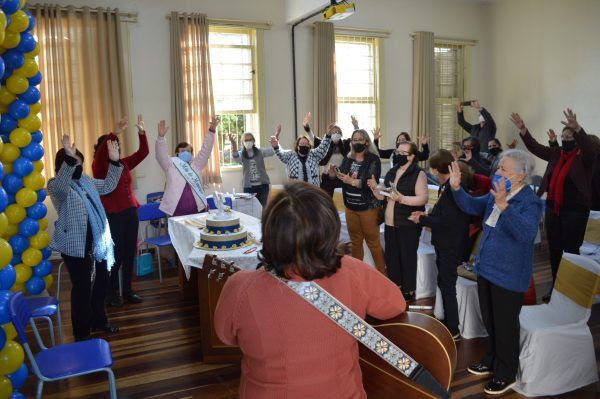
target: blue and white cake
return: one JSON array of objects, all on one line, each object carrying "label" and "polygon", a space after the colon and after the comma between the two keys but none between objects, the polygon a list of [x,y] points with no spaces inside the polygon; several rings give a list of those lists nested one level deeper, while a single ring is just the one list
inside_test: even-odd
[{"label": "blue and white cake", "polygon": [[225,218],[220,214],[214,215],[212,214],[206,218],[206,227],[201,231],[200,244],[200,248],[206,250],[232,250],[251,245],[251,241],[248,240],[248,233],[240,224],[239,218],[229,215]]}]

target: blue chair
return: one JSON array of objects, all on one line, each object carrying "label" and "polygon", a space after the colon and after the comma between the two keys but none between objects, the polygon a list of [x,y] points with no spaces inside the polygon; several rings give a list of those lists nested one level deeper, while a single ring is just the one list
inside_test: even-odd
[{"label": "blue chair", "polygon": [[147,203],[161,202],[159,201],[161,201],[164,194],[164,192],[151,192],[153,193],[148,193],[146,197],[147,197]]},{"label": "blue chair", "polygon": [[[212,195],[206,196],[209,209],[217,209],[216,204]],[[224,205],[229,207],[233,209],[233,201],[231,196],[225,196],[224,199]]]},{"label": "blue chair", "polygon": [[[49,296],[47,297],[39,297],[25,298],[32,314],[33,320],[42,319],[47,322],[50,336],[51,347],[55,345],[54,332],[54,328],[52,320],[52,317],[56,315],[57,319],[58,335],[58,344],[62,343],[62,325],[59,301],[54,297]],[[40,336],[37,328],[34,323],[32,326],[34,333],[38,342],[43,342]],[[46,349],[46,347],[42,347],[42,349]]]},{"label": "blue chair", "polygon": [[[159,280],[162,284],[162,268],[161,263],[160,248],[166,246],[172,246],[171,240],[169,235],[165,234],[154,237],[148,237],[147,224],[145,232],[145,238],[138,247],[138,257],[140,254],[140,246],[144,244],[155,248],[157,253],[159,274]],[[159,203],[148,203],[150,204],[141,205],[138,209],[138,218],[140,222],[147,221],[153,221],[165,219],[167,215],[159,209]],[[161,230],[160,228],[159,228],[159,235]]]},{"label": "blue chair", "polygon": [[42,398],[43,383],[99,372],[104,372],[108,374],[110,398],[117,399],[115,377],[111,368],[113,363],[111,350],[108,342],[102,339],[95,339],[59,345],[43,350],[34,356],[27,342],[25,328],[28,323],[33,325],[32,314],[22,293],[18,292],[11,296],[9,303],[9,311],[11,320],[14,325],[17,335],[30,362],[31,368],[38,379],[36,398]]}]

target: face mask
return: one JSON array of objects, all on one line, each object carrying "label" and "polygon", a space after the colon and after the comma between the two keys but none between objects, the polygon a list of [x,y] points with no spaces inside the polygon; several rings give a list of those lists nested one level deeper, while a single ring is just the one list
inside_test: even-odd
[{"label": "face mask", "polygon": [[365,151],[366,147],[366,145],[362,143],[354,143],[353,145],[352,143],[353,150],[358,153]]},{"label": "face mask", "polygon": [[179,153],[178,156],[182,161],[186,162],[190,162],[192,158],[192,154],[188,151],[183,151]]},{"label": "face mask", "polygon": [[494,156],[497,156],[502,150],[499,148],[492,148],[488,150],[488,153]]},{"label": "face mask", "polygon": [[244,143],[244,147],[245,147],[247,151],[252,150],[252,149],[254,145],[255,144],[251,141],[245,141]]},{"label": "face mask", "polygon": [[82,165],[77,165],[75,168],[75,170],[72,175],[72,179],[78,180],[79,178],[80,180],[83,170]]},{"label": "face mask", "polygon": [[339,142],[341,138],[341,134],[335,133],[336,134],[332,134],[332,140],[334,143],[338,143]]},{"label": "face mask", "polygon": [[485,123],[485,118],[480,114],[478,119],[479,123]]},{"label": "face mask", "polygon": [[563,151],[568,152],[572,151],[576,146],[577,144],[575,140],[571,140],[569,141],[562,141],[562,147]]},{"label": "face mask", "polygon": [[492,179],[492,188],[495,192],[496,191],[495,184],[499,184],[500,180],[504,178],[506,192],[510,192],[511,187],[511,183],[509,179],[503,176],[501,176],[497,174],[495,174]]},{"label": "face mask", "polygon": [[309,153],[310,149],[310,147],[308,146],[299,146],[298,149],[298,153],[301,155],[307,155]]},{"label": "face mask", "polygon": [[407,155],[396,155],[396,162],[395,164],[399,166],[403,166],[407,164],[409,160]]}]

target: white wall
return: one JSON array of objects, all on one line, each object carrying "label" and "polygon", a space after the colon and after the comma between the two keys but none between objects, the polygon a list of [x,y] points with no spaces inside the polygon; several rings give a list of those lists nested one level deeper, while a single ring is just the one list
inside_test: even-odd
[{"label": "white wall", "polygon": [[[589,132],[598,133],[600,128],[600,47],[597,42],[600,37],[600,0],[503,0],[494,2],[491,7],[493,17],[491,27],[491,73],[492,79],[491,96],[491,108],[495,115],[498,127],[498,134],[505,142],[518,137],[518,131],[508,119],[511,111],[519,112],[534,136],[543,143],[547,142],[547,129],[552,128],[559,132],[561,128],[562,110],[569,106],[574,109],[582,126]],[[537,173],[543,174],[545,162],[538,160]]]}]

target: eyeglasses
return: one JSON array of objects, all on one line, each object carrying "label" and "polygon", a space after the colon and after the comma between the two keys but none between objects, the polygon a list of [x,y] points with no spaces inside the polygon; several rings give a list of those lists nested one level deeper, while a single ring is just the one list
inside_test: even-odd
[{"label": "eyeglasses", "polygon": [[401,151],[397,151],[397,154],[402,155],[411,155],[411,153],[408,153],[410,152],[399,150]]},{"label": "eyeglasses", "polygon": [[355,143],[364,143],[367,141],[364,139],[352,139],[352,142]]},{"label": "eyeglasses", "polygon": [[473,150],[473,147],[471,146],[463,146],[463,150]]}]

